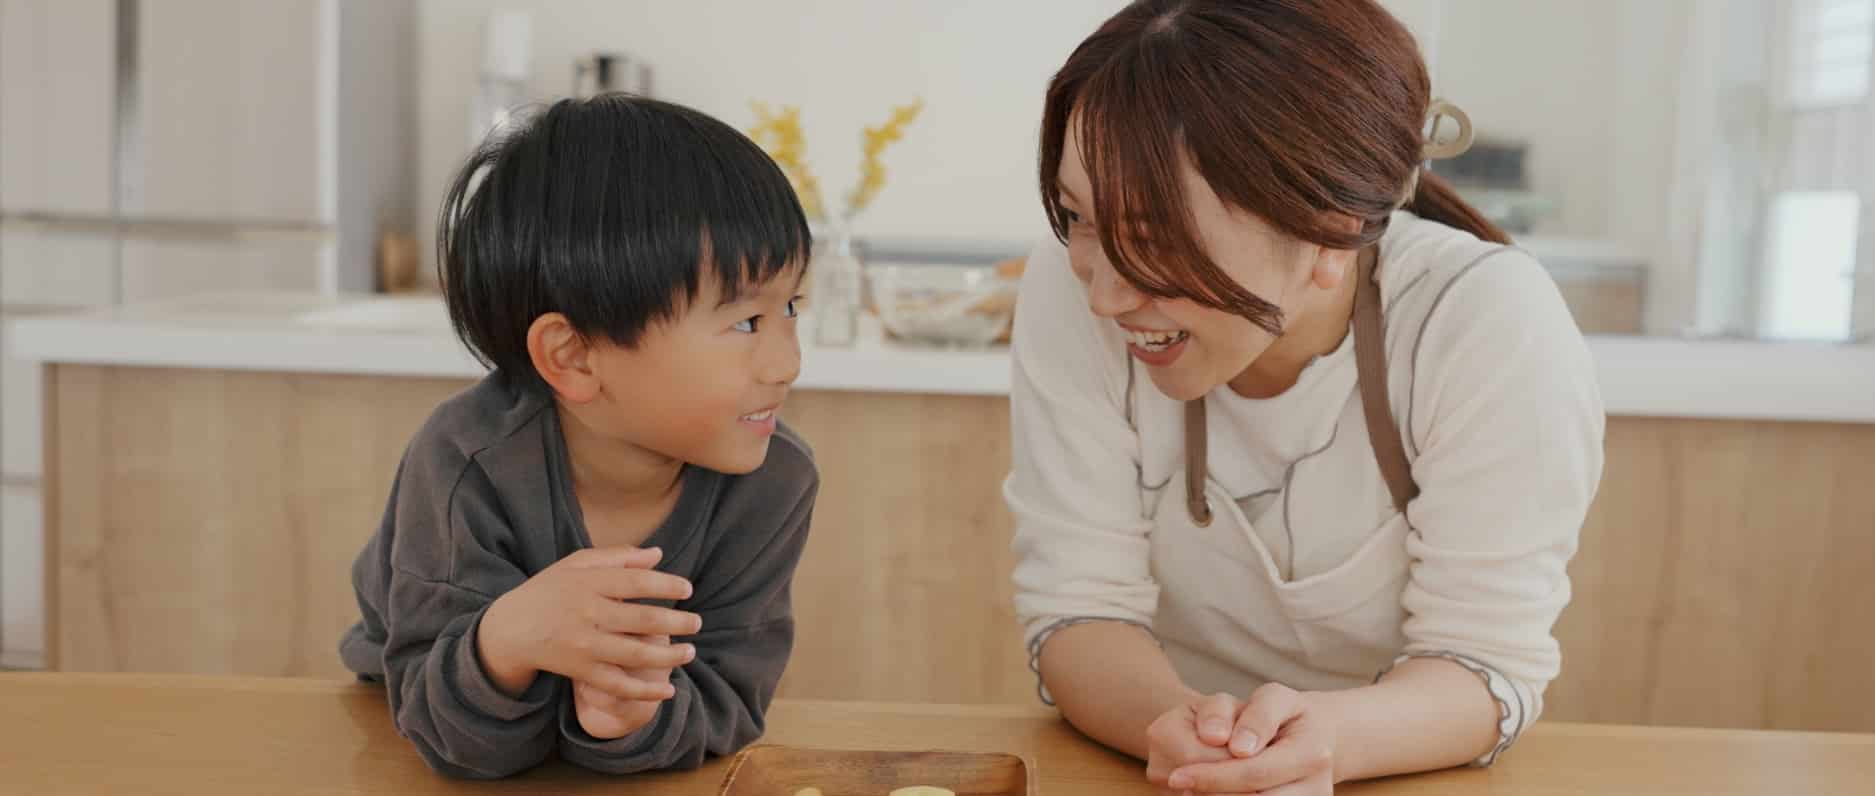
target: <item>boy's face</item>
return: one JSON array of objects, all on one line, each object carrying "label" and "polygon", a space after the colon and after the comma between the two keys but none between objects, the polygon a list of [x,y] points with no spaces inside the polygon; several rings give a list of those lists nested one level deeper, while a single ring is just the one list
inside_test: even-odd
[{"label": "boy's face", "polygon": [[720,472],[736,474],[754,471],[763,463],[781,406],[801,368],[794,310],[804,271],[797,263],[764,284],[746,287],[734,302],[726,302],[711,268],[695,301],[680,312],[675,320],[650,326],[633,348],[602,342],[592,348],[605,397],[585,408],[585,420],[603,432],[657,453]]}]

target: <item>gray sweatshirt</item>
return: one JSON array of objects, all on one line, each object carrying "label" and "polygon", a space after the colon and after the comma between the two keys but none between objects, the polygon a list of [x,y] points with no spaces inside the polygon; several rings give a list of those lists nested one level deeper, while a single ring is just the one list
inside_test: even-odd
[{"label": "gray sweatshirt", "polygon": [[671,675],[677,695],[663,704],[652,723],[627,737],[603,742],[585,733],[575,717],[570,680],[544,671],[520,698],[508,697],[491,682],[476,653],[479,621],[495,598],[590,542],[572,488],[565,445],[551,400],[504,387],[492,376],[442,404],[412,440],[400,464],[381,525],[353,565],[353,580],[362,618],[340,641],[341,660],[364,679],[384,682],[396,726],[435,770],[454,776],[492,778],[523,771],[555,754],[579,766],[615,773],[698,766],[709,757],[730,754],[763,734],[764,717],[790,653],[794,630],[788,588],[803,549],[819,482],[809,448],[791,430],[781,427],[760,470],[738,477],[687,466],[677,507],[644,544],[665,551],[658,568],[693,581],[693,596],[674,607],[702,615],[702,631],[673,641],[695,644],[697,657]]}]

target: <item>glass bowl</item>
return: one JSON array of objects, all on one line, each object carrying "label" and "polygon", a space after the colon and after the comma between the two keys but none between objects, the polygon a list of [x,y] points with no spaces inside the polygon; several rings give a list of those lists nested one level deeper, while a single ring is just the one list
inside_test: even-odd
[{"label": "glass bowl", "polygon": [[901,340],[948,347],[975,348],[986,347],[1006,334],[1013,318],[1018,281],[987,266],[889,264],[866,268],[874,306],[888,335]]}]

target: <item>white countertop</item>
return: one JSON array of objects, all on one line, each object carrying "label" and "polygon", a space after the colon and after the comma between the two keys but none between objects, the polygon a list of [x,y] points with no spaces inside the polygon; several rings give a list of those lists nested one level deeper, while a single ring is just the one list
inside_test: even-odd
[{"label": "white countertop", "polygon": [[[13,322],[7,335],[14,356],[30,361],[160,367],[360,374],[474,379],[487,372],[455,338],[440,299],[433,296],[361,296],[333,298],[306,293],[241,293],[198,297],[62,315],[34,317]],[[952,351],[885,342],[875,319],[867,319],[860,343],[852,348],[817,348],[807,344],[808,329],[803,325],[803,371],[795,386],[804,389],[1006,395],[1009,385],[1007,349]]]},{"label": "white countertop", "polygon": [[[477,379],[484,371],[453,337],[440,301],[434,297],[324,297],[307,294],[228,294],[15,321],[7,334],[14,356],[41,362]],[[1861,346],[1633,337],[1590,337],[1609,415],[1875,422],[1875,346]],[[1007,394],[1010,382],[1007,350],[946,351],[883,341],[875,322],[863,330],[861,343],[853,348],[818,348],[804,341],[800,389],[991,395]]]}]

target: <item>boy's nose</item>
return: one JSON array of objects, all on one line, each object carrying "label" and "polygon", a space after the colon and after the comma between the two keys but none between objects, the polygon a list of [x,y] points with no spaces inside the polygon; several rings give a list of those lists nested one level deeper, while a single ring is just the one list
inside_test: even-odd
[{"label": "boy's nose", "polygon": [[792,335],[781,336],[761,354],[757,378],[762,384],[790,385],[799,377],[801,363],[801,356],[798,338]]}]

